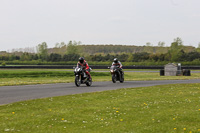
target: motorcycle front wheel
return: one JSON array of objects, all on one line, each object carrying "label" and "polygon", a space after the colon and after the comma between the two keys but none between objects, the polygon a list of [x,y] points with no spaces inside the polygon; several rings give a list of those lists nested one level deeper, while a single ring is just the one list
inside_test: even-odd
[{"label": "motorcycle front wheel", "polygon": [[79,76],[76,76],[75,79],[75,84],[78,88],[81,84],[81,81],[79,80]]},{"label": "motorcycle front wheel", "polygon": [[116,83],[116,75],[114,73],[112,76],[112,82],[115,83]]}]

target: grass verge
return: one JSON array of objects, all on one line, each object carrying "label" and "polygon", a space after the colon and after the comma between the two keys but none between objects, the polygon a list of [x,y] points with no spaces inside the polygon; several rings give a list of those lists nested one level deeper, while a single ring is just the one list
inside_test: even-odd
[{"label": "grass verge", "polygon": [[184,132],[200,132],[200,99],[199,95],[200,91],[200,83],[196,84],[186,84],[166,85],[149,87],[145,87],[126,89],[122,89],[109,91],[90,93],[47,98],[21,102],[0,106],[0,132],[41,132],[45,133],[50,132],[70,132],[77,133],[81,132],[85,133],[92,132],[98,133],[105,132],[117,133],[132,132],[136,133],[159,132],[171,133]]},{"label": "grass verge", "polygon": [[[17,85],[37,84],[41,84],[58,83],[65,83],[74,82],[74,75],[73,71],[66,70],[44,69],[18,69],[16,70],[0,70],[0,86]],[[200,77],[200,73],[194,73],[193,72],[191,76],[159,76],[159,72],[125,72],[125,80],[163,80],[182,79],[199,79]],[[111,76],[109,72],[95,72],[95,70],[91,73],[94,82],[95,81],[111,81]]]}]

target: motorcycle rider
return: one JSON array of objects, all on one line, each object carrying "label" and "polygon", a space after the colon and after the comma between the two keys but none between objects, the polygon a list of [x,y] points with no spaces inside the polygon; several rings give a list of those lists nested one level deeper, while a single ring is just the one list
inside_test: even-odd
[{"label": "motorcycle rider", "polygon": [[89,77],[89,80],[92,80],[90,73],[89,74],[90,68],[88,64],[83,57],[80,57],[78,63],[77,62],[77,67],[82,67],[83,69]]},{"label": "motorcycle rider", "polygon": [[112,66],[116,66],[120,68],[122,68],[122,65],[120,61],[119,62],[117,58],[114,58],[112,65]]},{"label": "motorcycle rider", "polygon": [[119,62],[117,58],[114,58],[112,65],[113,66],[117,66],[118,67],[121,74],[123,74],[122,67],[122,65],[120,61]]}]

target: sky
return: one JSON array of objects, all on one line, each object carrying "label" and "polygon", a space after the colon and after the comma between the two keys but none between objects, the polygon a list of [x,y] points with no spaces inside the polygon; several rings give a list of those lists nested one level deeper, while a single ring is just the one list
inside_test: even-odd
[{"label": "sky", "polygon": [[175,38],[179,37],[183,40],[183,44],[197,47],[200,42],[200,9],[199,11],[200,0],[0,0],[0,51],[6,51],[17,48],[35,47],[43,42],[46,42],[49,48],[55,47],[56,43],[64,42],[67,43],[71,40],[80,41],[84,44],[117,44],[142,46],[149,42],[154,46],[157,46],[159,41],[165,42],[165,46],[170,46]]}]

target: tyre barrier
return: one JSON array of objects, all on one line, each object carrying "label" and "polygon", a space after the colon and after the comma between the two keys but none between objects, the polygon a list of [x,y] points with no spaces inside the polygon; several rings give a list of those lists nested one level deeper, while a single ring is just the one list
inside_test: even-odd
[{"label": "tyre barrier", "polygon": [[183,76],[191,76],[191,71],[188,69],[183,69]]},{"label": "tyre barrier", "polygon": [[[191,76],[191,71],[188,69],[184,69],[181,71],[177,71],[177,74],[175,75],[179,76],[183,75],[184,76]],[[162,69],[160,71],[160,76],[165,76],[165,71],[166,70]]]},{"label": "tyre barrier", "polygon": [[161,69],[160,72],[160,76],[165,76],[164,69]]}]

